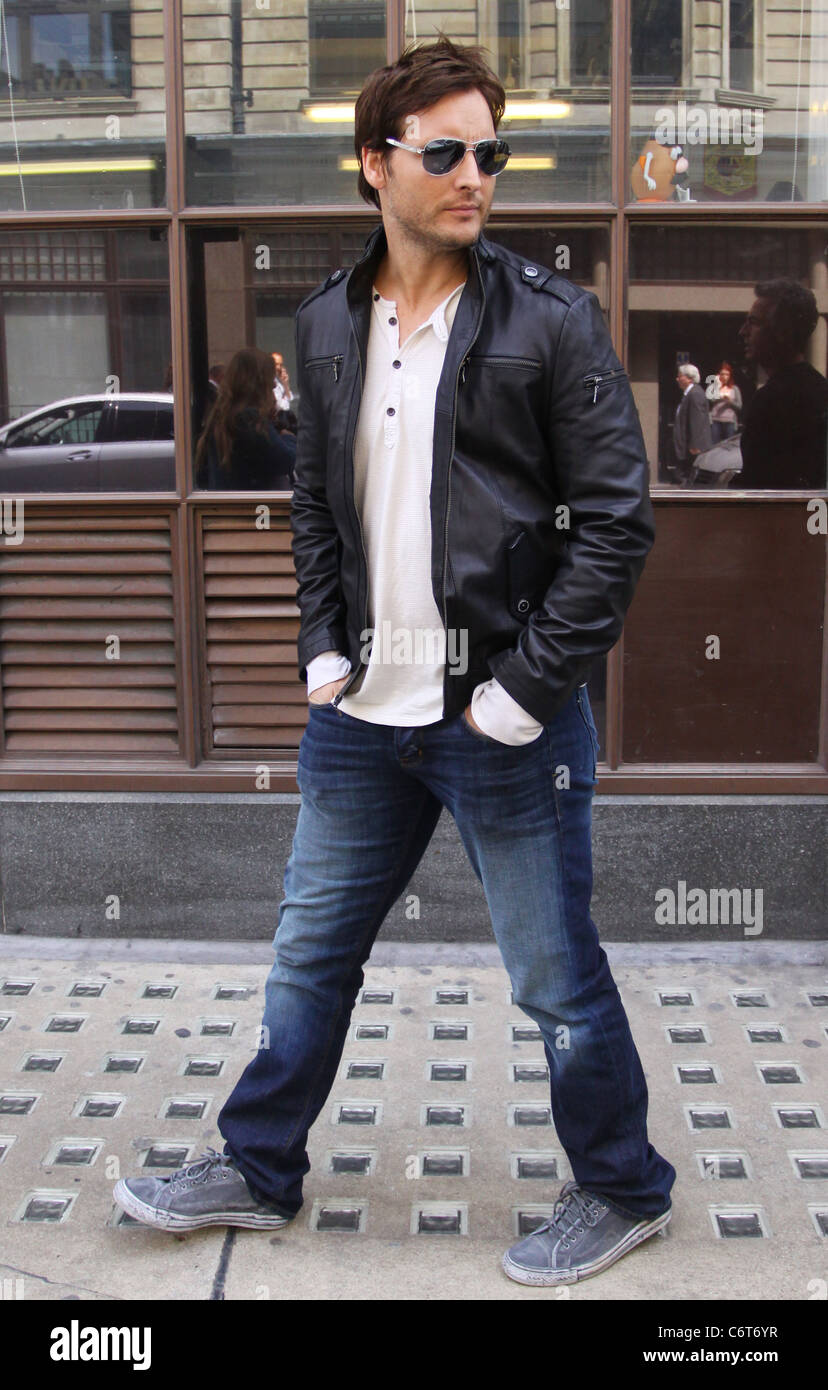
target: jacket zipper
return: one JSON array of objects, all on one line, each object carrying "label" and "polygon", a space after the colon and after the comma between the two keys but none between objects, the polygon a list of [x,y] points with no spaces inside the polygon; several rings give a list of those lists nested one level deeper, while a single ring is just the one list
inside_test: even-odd
[{"label": "jacket zipper", "polygon": [[506,367],[525,368],[540,368],[542,364],[539,360],[515,357],[499,356],[492,356],[480,354],[468,356],[465,361],[476,362]]},{"label": "jacket zipper", "polygon": [[334,380],[338,382],[339,369],[343,359],[343,355],[335,355],[333,356],[310,359],[305,363],[305,369],[327,366],[331,366],[333,370]]},{"label": "jacket zipper", "polygon": [[592,401],[594,405],[597,401],[598,390],[601,384],[626,376],[626,369],[614,369],[605,373],[589,375],[583,378],[584,385],[588,387],[594,387]]},{"label": "jacket zipper", "polygon": [[[351,329],[356,342],[360,389],[360,399],[347,447],[351,457],[351,467],[353,476],[353,450],[359,414],[361,409],[364,387],[362,361],[359,345],[351,316]],[[352,503],[358,526],[364,567],[365,583],[365,597],[363,617],[362,632],[366,632],[368,625],[368,565],[364,542],[364,535],[361,519],[355,499],[352,495]],[[353,684],[365,664],[361,659],[330,703],[337,709],[341,700]],[[343,361],[341,356],[334,361]],[[335,365],[335,379],[337,370]]]},{"label": "jacket zipper", "polygon": [[[446,510],[444,527],[443,578],[443,620],[447,642],[448,638],[446,584],[448,549],[448,528],[451,496],[450,489],[451,473],[456,433],[456,422],[459,387],[461,381],[465,384],[465,375],[471,349],[479,336],[480,328],[485,311],[486,303],[485,291],[475,255],[475,264],[480,285],[482,303],[477,320],[477,325],[474,336],[459,366],[455,381],[452,421],[451,443],[447,469],[446,492]],[[448,666],[446,666],[443,689],[445,709],[447,695],[446,686]]]}]

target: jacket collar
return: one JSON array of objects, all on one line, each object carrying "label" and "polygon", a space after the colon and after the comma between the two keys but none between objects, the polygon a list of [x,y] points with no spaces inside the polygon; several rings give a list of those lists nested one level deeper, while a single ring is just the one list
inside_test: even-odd
[{"label": "jacket collar", "polygon": [[[378,267],[387,250],[387,240],[383,224],[379,223],[368,236],[362,256],[355,264],[346,281],[346,298],[364,372],[366,364],[371,305],[371,290]],[[475,325],[474,335],[479,324],[484,302],[480,261],[488,262],[494,259],[494,253],[489,242],[481,236],[469,249],[469,275],[459,303],[455,318],[456,336],[453,331],[451,337],[461,336]]]},{"label": "jacket collar", "polygon": [[[347,296],[350,307],[355,307],[358,297],[369,293],[377,269],[387,250],[387,240],[383,224],[381,223],[372,230],[367,239],[361,256],[354,266],[348,279]],[[475,261],[479,259],[488,262],[495,258],[495,253],[490,243],[481,234],[476,242],[469,248],[470,254],[471,270]]]}]

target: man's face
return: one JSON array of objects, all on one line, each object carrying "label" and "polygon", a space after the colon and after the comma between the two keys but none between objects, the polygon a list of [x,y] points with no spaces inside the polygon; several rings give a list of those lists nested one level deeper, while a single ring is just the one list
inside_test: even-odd
[{"label": "man's face", "polygon": [[683,393],[690,384],[690,379],[679,372],[676,377],[676,382],[679,388]]},{"label": "man's face", "polygon": [[[437,177],[423,170],[422,157],[387,145],[385,162],[381,164],[378,152],[363,149],[363,165],[370,182],[379,190],[384,224],[395,223],[407,237],[437,251],[454,251],[473,245],[486,222],[494,194],[495,177],[482,174],[470,149],[454,170]],[[407,145],[421,147],[436,137],[457,137],[468,144],[496,136],[490,110],[481,92],[475,90],[448,95],[433,106],[406,119],[401,139]]]},{"label": "man's face", "polygon": [[279,353],[271,353],[274,363],[276,376],[280,381],[284,381],[285,370],[283,356]]},{"label": "man's face", "polygon": [[739,336],[742,341],[745,357],[748,362],[756,362],[766,366],[773,359],[772,340],[769,324],[770,322],[771,304],[769,300],[757,298],[754,302],[744,323],[739,331]]}]

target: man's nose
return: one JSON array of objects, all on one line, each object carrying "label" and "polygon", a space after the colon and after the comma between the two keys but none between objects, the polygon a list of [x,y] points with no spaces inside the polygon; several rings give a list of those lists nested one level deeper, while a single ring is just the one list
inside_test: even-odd
[{"label": "man's nose", "polygon": [[481,186],[481,176],[474,151],[468,148],[456,171],[457,177],[463,186],[476,187]]}]

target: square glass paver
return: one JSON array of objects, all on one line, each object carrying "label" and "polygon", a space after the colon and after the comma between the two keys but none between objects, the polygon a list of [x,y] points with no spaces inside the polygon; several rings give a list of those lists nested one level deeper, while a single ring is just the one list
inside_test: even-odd
[{"label": "square glass paver", "polygon": [[787,1085],[794,1084],[801,1084],[803,1079],[798,1065],[794,1063],[763,1064],[761,1062],[758,1066],[759,1073],[763,1082],[768,1085],[781,1084]]},{"label": "square glass paver", "polygon": [[75,1034],[80,1031],[88,1015],[54,1015],[46,1023],[44,1031],[51,1033]]},{"label": "square glass paver", "polygon": [[675,1072],[681,1085],[710,1085],[717,1084],[718,1080],[714,1064],[704,1063],[676,1065]]},{"label": "square glass paver", "polygon": [[807,1105],[800,1106],[786,1105],[777,1105],[773,1107],[779,1126],[785,1129],[817,1129],[822,1127],[821,1115],[816,1107]]},{"label": "square glass paver", "polygon": [[18,1210],[17,1219],[24,1222],[51,1224],[57,1224],[66,1219],[70,1212],[75,1199],[75,1194],[46,1190],[36,1190],[28,1194]]},{"label": "square glass paver", "polygon": [[468,1234],[468,1207],[466,1203],[434,1202],[417,1202],[412,1209],[411,1234],[431,1236],[462,1235]]},{"label": "square glass paver", "polygon": [[828,1179],[828,1152],[810,1152],[790,1155],[796,1175],[800,1178],[805,1180],[818,1179]]},{"label": "square glass paver", "polygon": [[720,1208],[711,1210],[715,1233],[719,1238],[726,1239],[749,1238],[762,1238],[767,1234],[759,1211],[747,1209],[727,1209]]},{"label": "square glass paver", "polygon": [[697,1131],[713,1129],[732,1129],[732,1116],[728,1107],[708,1106],[692,1106],[684,1108],[691,1131]]}]

